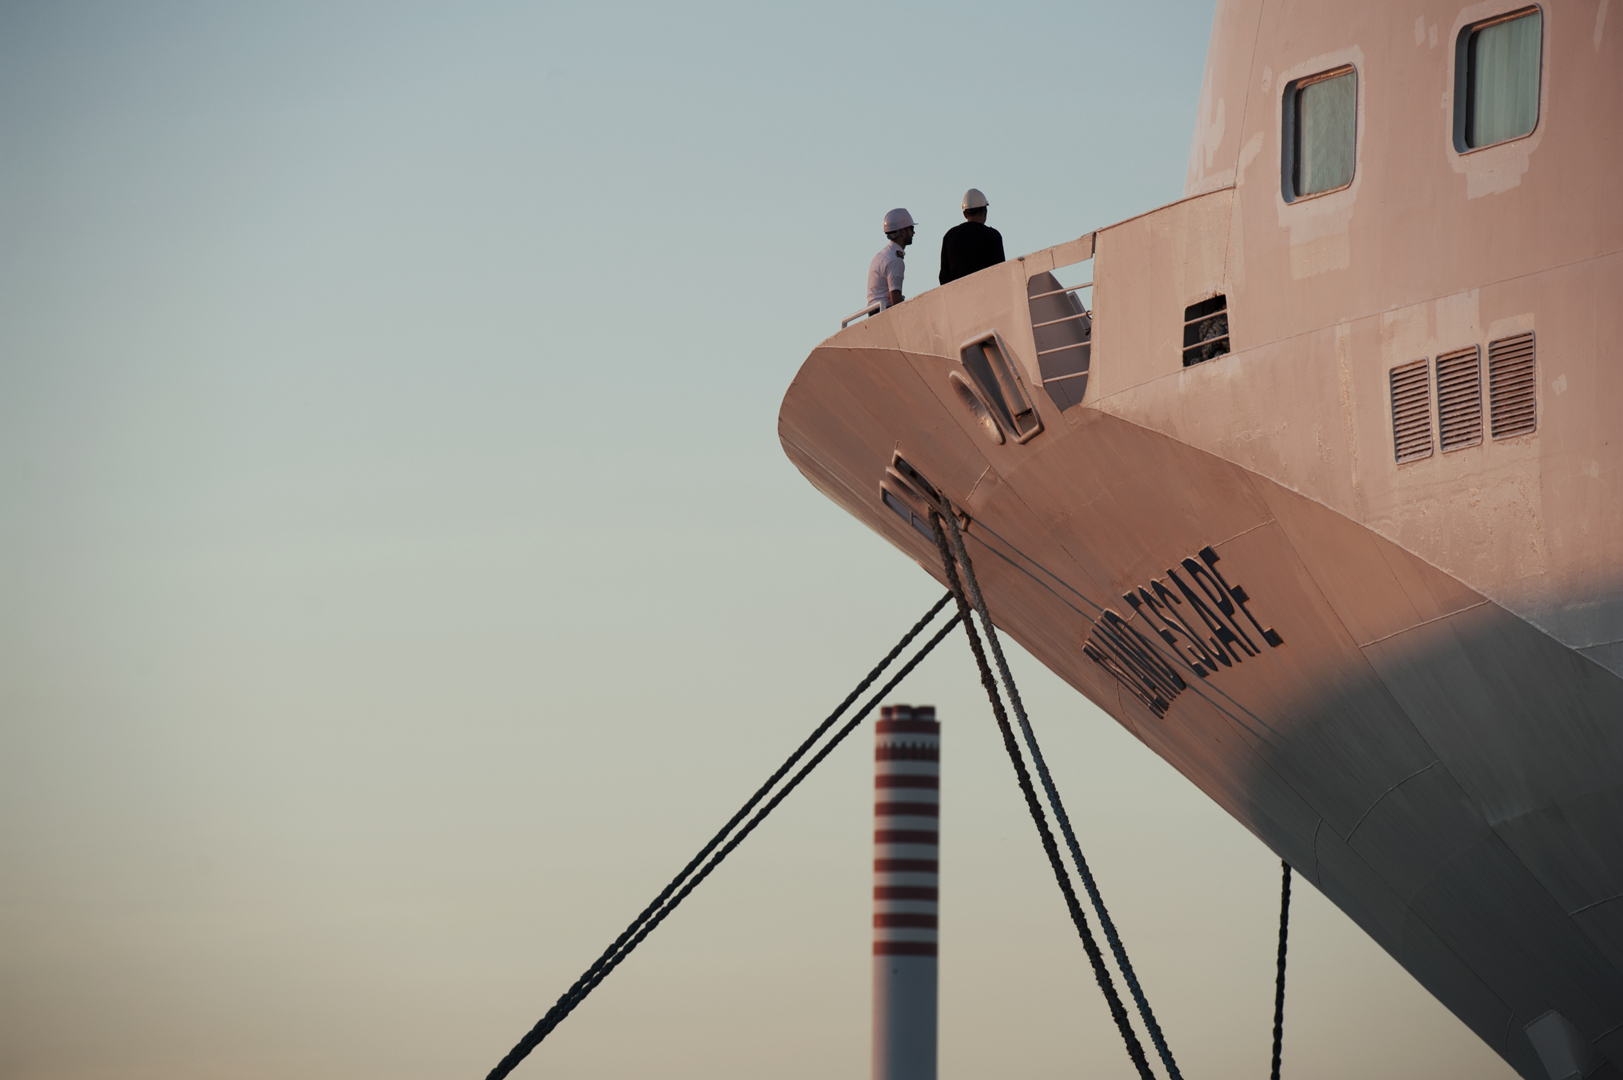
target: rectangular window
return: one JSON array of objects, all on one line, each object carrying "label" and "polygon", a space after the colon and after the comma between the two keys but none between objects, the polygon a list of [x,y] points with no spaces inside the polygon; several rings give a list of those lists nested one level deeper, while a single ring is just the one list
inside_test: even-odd
[{"label": "rectangular window", "polygon": [[1355,160],[1357,80],[1355,69],[1348,67],[1291,82],[1285,89],[1284,113],[1285,131],[1282,143],[1287,149],[1284,192],[1287,200],[1345,187],[1352,181]]},{"label": "rectangular window", "polygon": [[1522,10],[1492,22],[1467,27],[1460,35],[1456,57],[1456,149],[1461,152],[1525,136],[1533,130],[1538,121],[1542,41],[1542,17],[1538,8]]},{"label": "rectangular window", "polygon": [[1184,324],[1182,362],[1187,367],[1230,352],[1228,319],[1225,295],[1218,295],[1184,309]]}]

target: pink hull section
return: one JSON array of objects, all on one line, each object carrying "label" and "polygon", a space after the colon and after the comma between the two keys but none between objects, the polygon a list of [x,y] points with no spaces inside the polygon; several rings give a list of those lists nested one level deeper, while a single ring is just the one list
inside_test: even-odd
[{"label": "pink hull section", "polygon": [[1368,529],[1247,470],[1115,417],[1089,412],[1028,446],[1020,469],[998,476],[926,382],[945,382],[954,360],[889,351],[821,349],[810,358],[786,401],[781,435],[792,460],[825,492],[941,578],[932,546],[878,498],[879,480],[897,452],[973,518],[966,535],[996,621],[1031,652],[1177,768],[1328,895],[1439,998],[1528,1077],[1543,1075],[1522,1027],[1552,1008],[1597,1036],[1615,1061],[1623,1057],[1623,878],[1616,853],[1623,848],[1623,680]]},{"label": "pink hull section", "polygon": [[1603,4],[1513,2],[1305,5],[1219,0],[1183,201],[931,290],[834,336],[812,352],[783,401],[779,430],[786,453],[818,488],[941,579],[933,545],[915,527],[924,482],[959,506],[993,617],[1026,648],[1173,765],[1318,886],[1525,1077],[1623,1075],[1623,305],[1623,43]]}]

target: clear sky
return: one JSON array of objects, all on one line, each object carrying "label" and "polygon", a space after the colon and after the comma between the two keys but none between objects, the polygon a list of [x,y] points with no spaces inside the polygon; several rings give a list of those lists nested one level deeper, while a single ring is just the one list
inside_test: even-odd
[{"label": "clear sky", "polygon": [[[0,4],[0,1077],[34,1080],[480,1077],[939,592],[917,567],[815,493],[778,449],[776,407],[805,354],[859,304],[883,211],[904,204],[921,222],[909,293],[920,290],[964,188],[981,187],[1011,254],[1042,248],[1180,197],[1212,15],[1210,2],[1122,4],[89,4]],[[864,1077],[868,1067],[871,732],[844,748],[521,1068],[520,1077]],[[1015,670],[1102,885],[1186,1076],[1214,1080],[1267,1075],[1279,866],[1270,852],[1116,724],[1015,648]],[[1017,795],[961,637],[921,668],[897,700],[937,704],[945,726],[941,1077],[1132,1075]],[[1510,1077],[1510,1070],[1304,882],[1294,910],[1285,1070],[1300,1077]]]}]

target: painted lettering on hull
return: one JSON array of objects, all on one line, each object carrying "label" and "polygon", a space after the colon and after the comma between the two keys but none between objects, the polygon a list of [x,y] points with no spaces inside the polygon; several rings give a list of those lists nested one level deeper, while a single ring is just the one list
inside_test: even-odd
[{"label": "painted lettering on hull", "polygon": [[1155,579],[1122,595],[1134,614],[1143,616],[1144,633],[1109,608],[1095,622],[1083,646],[1083,653],[1104,669],[1158,717],[1164,717],[1177,695],[1187,688],[1184,673],[1204,679],[1284,643],[1280,634],[1270,627],[1264,627],[1248,605],[1254,601],[1241,585],[1229,583],[1217,567],[1219,556],[1208,546],[1166,571],[1165,580]]}]

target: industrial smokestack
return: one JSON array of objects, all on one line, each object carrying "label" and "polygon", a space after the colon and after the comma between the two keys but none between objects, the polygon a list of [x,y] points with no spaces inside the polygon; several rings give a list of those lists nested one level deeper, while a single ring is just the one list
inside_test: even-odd
[{"label": "industrial smokestack", "polygon": [[873,1040],[873,1080],[935,1080],[936,1074],[940,728],[933,706],[884,706],[876,731]]}]

